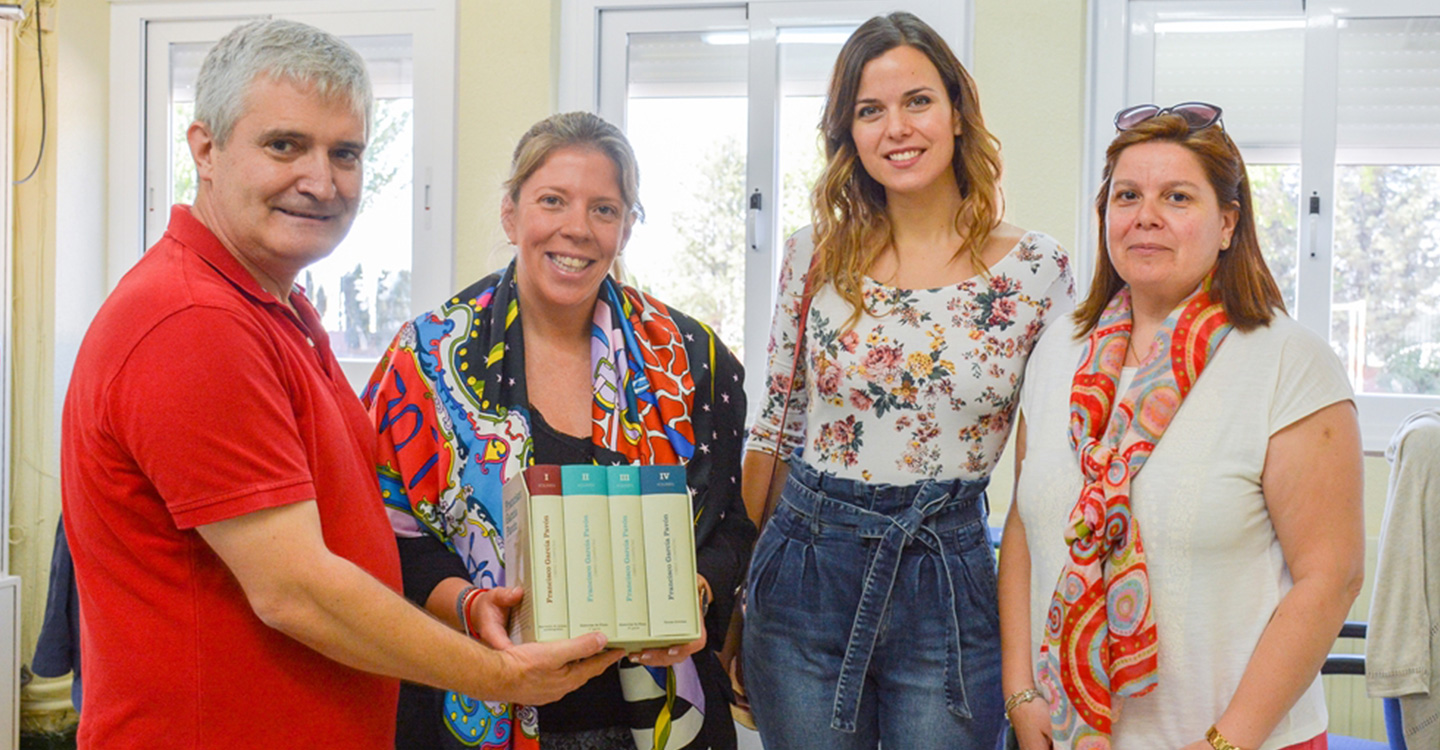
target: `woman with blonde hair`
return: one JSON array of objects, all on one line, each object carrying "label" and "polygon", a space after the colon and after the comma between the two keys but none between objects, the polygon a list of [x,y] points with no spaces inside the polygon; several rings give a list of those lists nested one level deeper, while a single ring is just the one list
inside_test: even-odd
[{"label": "woman with blonde hair", "polygon": [[998,143],[984,127],[974,83],[939,34],[910,13],[896,13],[867,21],[846,42],[835,65],[822,122],[827,164],[813,197],[813,226],[788,240],[771,336],[767,390],[747,448],[744,476],[747,509],[758,521],[774,506],[751,563],[744,640],[745,685],[766,746],[794,750],[992,748],[1002,721],[994,560],[988,537],[984,488],[1009,432],[1020,377],[1030,348],[1046,325],[1073,305],[1066,253],[1050,237],[1001,222]]},{"label": "woman with blonde hair", "polygon": [[639,175],[633,151],[620,129],[589,112],[553,114],[530,129],[516,147],[500,213],[503,227],[515,250],[515,260],[402,327],[364,394],[380,434],[380,485],[396,533],[406,595],[444,621],[500,649],[511,646],[506,631],[483,599],[517,605],[520,591],[504,587],[502,485],[533,464],[682,464],[692,493],[700,596],[705,618],[700,637],[689,644],[638,652],[553,704],[523,707],[405,685],[397,738],[397,748],[498,748],[560,750],[632,750],[654,746],[683,750],[733,750],[737,741],[727,702],[726,679],[714,650],[723,634],[755,533],[743,510],[738,481],[745,405],[742,366],[708,327],[614,278],[612,268],[640,214]]}]

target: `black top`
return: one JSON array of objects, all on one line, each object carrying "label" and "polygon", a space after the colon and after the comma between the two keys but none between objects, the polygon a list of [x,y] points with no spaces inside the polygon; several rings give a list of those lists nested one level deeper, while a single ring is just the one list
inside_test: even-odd
[{"label": "black top", "polygon": [[[618,666],[613,666],[557,702],[539,707],[539,723],[545,732],[568,732],[626,725],[625,705],[621,691]],[[398,538],[404,581],[405,595],[412,600],[423,604],[437,585],[448,577],[468,578],[462,559],[435,537],[427,534],[419,538]],[[535,463],[565,465],[592,463],[596,452],[609,452],[595,447],[590,439],[567,435],[551,427],[532,406],[530,412]],[[402,717],[408,709],[427,714],[424,706],[440,706],[442,691],[430,689],[406,690],[405,701],[422,700],[423,706],[401,708]],[[425,731],[432,731],[439,722],[432,718],[423,722]],[[426,743],[416,739],[408,746],[423,747]]]},{"label": "black top", "polygon": [[[625,708],[617,665],[611,665],[607,670],[557,702],[538,707],[541,732],[566,732],[627,725]],[[550,426],[533,406],[530,413],[535,464],[591,464],[596,452],[607,452],[594,446],[590,439],[568,435]]]},{"label": "black top", "polygon": [[[695,408],[690,414],[696,449],[687,461],[687,478],[697,506],[707,509],[696,522],[697,570],[709,583],[715,596],[705,620],[709,648],[693,656],[705,697],[705,725],[697,741],[715,750],[737,746],[727,702],[730,684],[713,653],[722,647],[735,601],[734,592],[744,577],[756,531],[746,514],[739,486],[746,413],[742,365],[710,330],[672,308],[668,310],[681,333],[688,360]],[[560,701],[538,710],[541,733],[585,730],[629,724],[616,666]],[[405,596],[423,606],[436,585],[448,577],[469,578],[462,559],[432,535],[414,539],[398,538]],[[460,748],[439,718],[444,708],[444,692],[402,682],[396,748]],[[566,435],[552,428],[531,408],[532,453],[536,464],[608,464],[627,462],[623,455],[595,445],[587,438]]]}]

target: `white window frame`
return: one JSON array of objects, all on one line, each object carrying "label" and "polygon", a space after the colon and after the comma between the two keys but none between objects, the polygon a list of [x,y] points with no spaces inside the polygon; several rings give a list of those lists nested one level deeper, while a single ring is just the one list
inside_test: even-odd
[{"label": "white window frame", "polygon": [[[1132,48],[1132,33],[1152,30],[1158,20],[1185,20],[1292,17],[1307,19],[1303,116],[1305,128],[1298,160],[1302,165],[1299,216],[1307,216],[1306,198],[1316,192],[1324,197],[1318,221],[1299,221],[1299,248],[1313,248],[1314,254],[1299,252],[1295,319],[1328,342],[1330,338],[1334,173],[1336,158],[1336,127],[1337,19],[1407,16],[1440,16],[1440,10],[1425,0],[1368,0],[1363,5],[1333,0],[1094,0],[1089,6],[1085,152],[1082,164],[1081,218],[1080,238],[1094,238],[1098,229],[1092,204],[1093,194],[1102,177],[1105,150],[1114,135],[1113,114],[1126,105],[1150,102],[1149,91],[1153,91],[1153,69],[1130,68],[1130,60],[1153,54],[1153,49]],[[1364,450],[1375,455],[1383,451],[1404,417],[1420,409],[1440,407],[1440,396],[1356,393]],[[1098,250],[1081,241],[1080,268],[1092,268]],[[1344,154],[1340,161],[1353,161],[1359,154]],[[1247,151],[1247,159],[1263,158],[1263,154]]]},{"label": "white window frame", "polygon": [[[973,0],[672,0],[561,0],[559,100],[560,111],[581,110],[597,112],[623,127],[624,84],[601,81],[602,71],[623,70],[623,66],[602,65],[602,54],[612,61],[625,59],[621,50],[603,49],[602,38],[616,39],[617,29],[602,23],[602,14],[608,11],[650,11],[627,18],[624,32],[734,29],[736,23],[749,28],[749,112],[746,195],[762,194],[762,207],[747,214],[747,251],[745,269],[745,372],[752,413],[758,408],[766,369],[766,354],[780,259],[775,238],[779,190],[776,95],[777,28],[853,22],[858,24],[874,15],[902,9],[916,14],[944,37],[968,70],[971,66],[974,19]],[[696,20],[716,26],[696,27]],[[651,184],[641,190],[665,189]],[[725,11],[744,11],[741,17]]]},{"label": "white window frame", "polygon": [[[108,244],[106,254],[106,291],[111,290],[146,250],[145,103],[147,25],[152,22],[229,20],[264,17],[283,17],[312,22],[327,15],[346,26],[345,20],[366,14],[407,14],[406,28],[376,29],[374,33],[411,33],[415,51],[415,115],[411,314],[418,315],[431,300],[445,298],[453,292],[454,262],[456,104],[456,0],[186,0],[182,2],[139,2],[112,0],[111,16],[110,117]],[[372,359],[343,359],[341,365],[351,383],[362,387],[375,365]],[[155,210],[168,212],[169,206],[157,206]]]},{"label": "white window frame", "polygon": [[[0,309],[0,517],[10,519],[13,505],[11,459],[13,427],[12,413],[13,391],[13,286],[14,186],[13,179],[4,179],[0,189],[0,261],[0,297],[11,302]],[[0,44],[0,54],[6,62],[0,65],[0,130],[4,153],[0,155],[0,174],[15,175],[14,112],[16,54],[27,54],[28,48],[16,49],[15,27],[25,17],[20,8],[0,8],[0,33],[6,38]],[[7,533],[0,541],[0,580],[9,574],[10,540]],[[0,715],[0,737],[13,737],[18,730],[18,714],[7,718]],[[9,644],[0,638],[0,654],[12,646],[18,651],[19,630],[17,625]],[[33,162],[29,152],[21,156],[27,173]],[[0,616],[0,629],[8,626],[9,620]],[[36,178],[44,178],[37,171]],[[4,593],[0,583],[0,596]]]}]

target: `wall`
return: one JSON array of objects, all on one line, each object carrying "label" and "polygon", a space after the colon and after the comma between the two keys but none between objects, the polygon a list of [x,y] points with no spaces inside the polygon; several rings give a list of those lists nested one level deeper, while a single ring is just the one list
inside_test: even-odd
[{"label": "wall", "polygon": [[[46,30],[43,72],[47,87],[46,115],[51,126],[45,136],[45,156],[36,175],[27,182],[14,188],[13,265],[13,351],[12,468],[9,572],[21,577],[22,635],[20,647],[22,663],[28,663],[43,610],[36,602],[43,602],[50,552],[47,536],[52,538],[58,504],[58,474],[53,423],[52,356],[56,158],[57,149],[56,34]],[[14,64],[16,87],[13,160],[17,179],[28,173],[35,162],[41,139],[40,104],[34,19],[28,17],[15,44]],[[46,3],[47,27],[54,23],[55,5]]]},{"label": "wall", "polygon": [[[22,627],[20,643],[22,662],[29,663],[43,615],[50,557],[60,505],[58,482],[58,420],[70,365],[82,334],[104,291],[104,268],[92,261],[104,235],[104,178],[108,100],[109,6],[104,0],[45,0],[43,7],[46,101],[46,154],[37,175],[14,192],[14,398],[9,571],[22,577]],[[16,44],[15,164],[20,177],[33,165],[41,131],[40,102],[33,23]],[[65,704],[67,681],[39,681],[25,689],[26,712]],[[64,206],[64,221],[56,221]]]},{"label": "wall", "polygon": [[976,0],[974,70],[987,125],[1001,141],[1004,164],[1003,183],[1008,221],[1020,227],[1049,233],[1074,254],[1079,204],[1083,117],[1086,11],[1084,2],[1056,3],[1043,0]]},{"label": "wall", "polygon": [[508,0],[468,0],[460,4],[458,100],[457,205],[455,284],[458,290],[510,260],[505,238],[499,223],[499,205],[513,147],[532,124],[554,112],[557,100],[559,9],[561,0],[519,3]]},{"label": "wall", "polygon": [[[1042,0],[976,0],[973,69],[988,129],[1001,141],[1003,164],[1002,185],[1006,203],[1006,220],[1018,226],[1051,234],[1075,257],[1079,204],[1083,131],[1085,70],[1085,3],[1055,3]],[[1013,452],[1008,444],[994,473],[989,491],[992,524],[1002,525],[1014,483]]]},{"label": "wall", "polygon": [[[23,577],[22,659],[28,663],[42,614],[52,535],[58,507],[57,416],[74,347],[99,298],[94,285],[105,269],[72,260],[86,244],[103,242],[108,74],[109,4],[99,0],[43,0],[54,15],[55,32],[45,38],[50,129],[46,160],[34,181],[15,189],[14,276],[15,399],[10,571]],[[1034,0],[976,0],[974,73],[989,126],[1002,141],[1008,220],[1024,227],[1048,232],[1074,252],[1081,198],[1092,188],[1079,184],[1084,88],[1085,4]],[[462,287],[507,259],[497,209],[512,147],[529,125],[555,110],[560,1],[463,0],[458,21],[459,48],[455,281]],[[38,147],[40,119],[32,34],[17,43],[16,164],[28,168]],[[1367,535],[1377,537],[1388,468],[1382,458],[1367,458]],[[996,522],[1007,508],[1012,479],[1007,455],[991,483]],[[1354,613],[1363,616],[1368,588]],[[37,705],[31,688],[27,705]]]}]

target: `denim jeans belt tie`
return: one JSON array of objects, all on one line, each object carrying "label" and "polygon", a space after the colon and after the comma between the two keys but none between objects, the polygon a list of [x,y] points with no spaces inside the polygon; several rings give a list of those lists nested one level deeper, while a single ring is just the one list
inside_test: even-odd
[{"label": "denim jeans belt tie", "polygon": [[985,485],[978,482],[974,492],[960,498],[953,496],[950,483],[927,482],[918,490],[913,504],[898,515],[891,516],[857,508],[859,536],[880,539],[871,552],[859,605],[854,619],[836,688],[832,728],[849,733],[855,730],[866,673],[878,638],[880,626],[888,606],[904,549],[916,541],[936,552],[944,570],[944,593],[950,620],[949,649],[953,658],[947,659],[946,680],[947,702],[953,712],[963,718],[970,718],[961,669],[960,624],[956,609],[956,578],[964,573],[953,570],[941,536],[933,526],[941,515],[967,510],[980,518],[976,501]]}]

